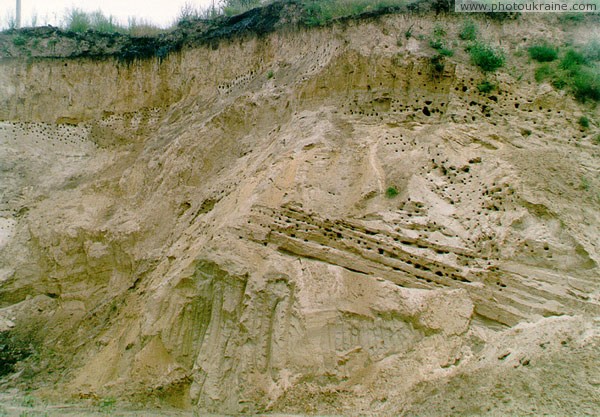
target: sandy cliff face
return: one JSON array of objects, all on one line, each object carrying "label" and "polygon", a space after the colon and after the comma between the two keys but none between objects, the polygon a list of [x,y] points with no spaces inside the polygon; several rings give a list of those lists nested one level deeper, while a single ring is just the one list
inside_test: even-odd
[{"label": "sandy cliff face", "polygon": [[[521,381],[537,381],[539,390],[559,393],[565,383],[580,387],[560,404],[548,400],[537,407],[554,412],[592,409],[599,404],[592,394],[600,376],[585,364],[597,356],[597,323],[592,320],[600,312],[598,148],[576,122],[580,114],[594,112],[549,86],[535,84],[517,57],[493,78],[499,89],[484,95],[476,87],[484,78],[461,51],[440,70],[431,65],[425,36],[441,23],[453,37],[459,24],[451,19],[390,16],[323,29],[279,31],[263,37],[222,41],[217,47],[188,48],[163,60],[123,61],[80,59],[0,62],[0,173],[3,196],[0,209],[0,324],[15,340],[30,339],[39,357],[28,361],[25,384],[36,384],[41,393],[88,397],[113,395],[141,402],[227,413],[264,411],[373,413],[428,412],[422,400],[448,381],[468,394],[476,383],[492,392],[498,374]],[[490,22],[485,35],[513,53],[542,32],[559,41],[579,32],[566,33],[539,20],[525,18],[499,26]],[[567,352],[583,374],[545,387],[538,374]],[[521,396],[512,403],[489,397],[480,412],[533,412]],[[447,396],[429,403],[435,412],[448,412]],[[468,395],[451,404],[469,412]],[[415,37],[407,40],[402,35],[411,26]],[[399,195],[385,196],[391,186]]]}]

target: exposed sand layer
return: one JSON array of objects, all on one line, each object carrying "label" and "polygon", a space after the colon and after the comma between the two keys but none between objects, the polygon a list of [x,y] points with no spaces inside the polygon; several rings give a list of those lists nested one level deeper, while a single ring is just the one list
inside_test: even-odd
[{"label": "exposed sand layer", "polygon": [[[507,50],[508,62],[499,72],[486,76],[470,63],[458,35],[459,19],[392,15],[319,29],[280,30],[264,36],[221,41],[219,46],[186,48],[163,59],[126,63],[113,59],[0,60],[0,333],[15,355],[29,356],[4,377],[3,387],[19,400],[30,387],[35,404],[18,405],[5,397],[6,412],[19,413],[29,406],[48,415],[94,415],[116,406],[125,415],[177,415],[172,409],[211,413],[273,413],[349,415],[592,415],[600,409],[599,338],[600,294],[600,146],[592,143],[599,127],[581,128],[577,121],[583,113],[598,120],[598,110],[575,102],[567,93],[533,81],[533,68],[522,52],[535,39],[586,41],[584,26],[561,27],[537,15],[503,23],[480,20],[483,37]],[[456,39],[455,56],[436,69],[427,40],[437,24],[445,27],[448,39]],[[482,94],[477,87],[486,77],[499,87]]]}]

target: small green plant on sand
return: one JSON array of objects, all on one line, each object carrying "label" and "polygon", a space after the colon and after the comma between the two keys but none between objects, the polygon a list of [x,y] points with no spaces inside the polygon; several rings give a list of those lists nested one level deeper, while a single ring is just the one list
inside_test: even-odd
[{"label": "small green plant on sand", "polygon": [[531,58],[539,62],[550,62],[556,60],[558,57],[558,49],[552,46],[545,44],[541,44],[539,45],[535,45],[528,48],[528,51]]},{"label": "small green plant on sand", "polygon": [[27,39],[24,36],[18,35],[13,38],[13,44],[16,46],[22,46],[26,44],[27,43]]},{"label": "small green plant on sand", "polygon": [[454,53],[446,44],[445,40],[446,34],[446,30],[440,26],[436,26],[434,29],[432,38],[430,39],[429,44],[432,48],[436,50],[440,55],[449,57],[454,55]]},{"label": "small green plant on sand", "polygon": [[27,394],[22,398],[21,402],[21,406],[31,408],[35,406],[36,400],[32,395],[28,394]]},{"label": "small green plant on sand", "polygon": [[106,397],[99,400],[98,405],[99,410],[104,413],[110,413],[115,410],[114,409],[116,404],[116,399],[113,397]]},{"label": "small green plant on sand", "polygon": [[434,74],[439,74],[443,72],[445,68],[444,56],[440,54],[436,54],[430,58],[430,62],[432,70],[433,70]]},{"label": "small green plant on sand", "polygon": [[399,192],[395,186],[391,186],[386,189],[385,194],[387,198],[392,198],[396,197],[399,193]]},{"label": "small green plant on sand", "polygon": [[589,191],[590,187],[590,183],[588,179],[582,175],[580,185],[580,189],[582,189],[586,191]]},{"label": "small green plant on sand", "polygon": [[459,37],[461,40],[470,41],[474,41],[477,37],[478,28],[474,22],[470,20],[466,20],[468,21],[465,21],[459,33]]},{"label": "small green plant on sand", "polygon": [[413,28],[414,24],[413,24],[405,31],[404,35],[407,40],[411,38],[413,33]]},{"label": "small green plant on sand", "polygon": [[581,116],[578,120],[579,125],[583,128],[585,129],[589,128],[590,123],[589,119],[585,116]]},{"label": "small green plant on sand", "polygon": [[479,92],[486,94],[491,92],[496,89],[496,85],[491,82],[487,80],[485,80],[476,86]]}]

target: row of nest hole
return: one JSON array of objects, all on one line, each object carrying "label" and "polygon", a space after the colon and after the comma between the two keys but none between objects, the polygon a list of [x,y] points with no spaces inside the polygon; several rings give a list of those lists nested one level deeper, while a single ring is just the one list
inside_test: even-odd
[{"label": "row of nest hole", "polygon": [[[349,243],[357,245],[365,250],[373,252],[404,263],[410,267],[422,271],[435,273],[437,276],[450,278],[454,280],[466,282],[466,279],[459,274],[459,270],[432,260],[409,253],[397,247],[390,246],[386,249],[379,246],[382,242],[375,237],[376,233],[367,233],[367,236],[359,236],[355,232],[362,232],[353,226],[345,227],[338,225],[326,226],[314,221],[309,221],[309,219],[291,218],[280,213],[272,213],[270,218],[275,219],[274,223],[270,225],[259,223],[260,226],[268,228],[272,231],[276,231],[292,238],[299,239],[305,242],[312,241],[318,242],[321,237],[325,237],[330,246],[343,246]],[[404,240],[395,236],[394,241],[407,246],[412,246],[424,249],[433,249],[424,242],[417,243],[411,240]],[[450,252],[439,249],[434,249],[437,254],[446,254]],[[325,245],[322,241],[317,243]]]}]

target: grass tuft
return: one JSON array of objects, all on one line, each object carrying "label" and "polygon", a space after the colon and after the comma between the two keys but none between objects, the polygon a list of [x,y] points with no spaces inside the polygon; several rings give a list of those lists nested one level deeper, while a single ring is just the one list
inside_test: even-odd
[{"label": "grass tuft", "polygon": [[469,20],[468,20],[463,23],[463,24],[459,33],[459,37],[461,40],[470,41],[475,41],[477,37],[478,31],[478,29],[476,25],[473,21]]},{"label": "grass tuft", "polygon": [[581,116],[578,120],[579,125],[583,128],[585,129],[589,128],[590,124],[590,123],[589,119],[585,116]]},{"label": "grass tuft", "polygon": [[387,198],[392,198],[396,197],[399,193],[399,192],[395,186],[391,186],[387,188],[385,194]]},{"label": "grass tuft", "polygon": [[575,97],[581,102],[585,102],[589,100],[597,102],[600,101],[600,73],[595,69],[587,67],[582,67],[575,75],[573,81],[573,89]]},{"label": "grass tuft", "polygon": [[531,58],[539,62],[552,62],[558,58],[558,49],[552,46],[545,44],[540,45],[535,45],[528,48],[528,51]]},{"label": "grass tuft", "polygon": [[484,80],[483,82],[477,85],[477,89],[482,93],[486,94],[491,92],[497,88],[497,86],[489,81],[488,80]]},{"label": "grass tuft", "polygon": [[584,55],[580,52],[573,49],[569,49],[565,54],[561,61],[560,60],[559,68],[568,71],[572,71],[570,72],[576,71],[579,67],[588,63],[588,61]]}]

